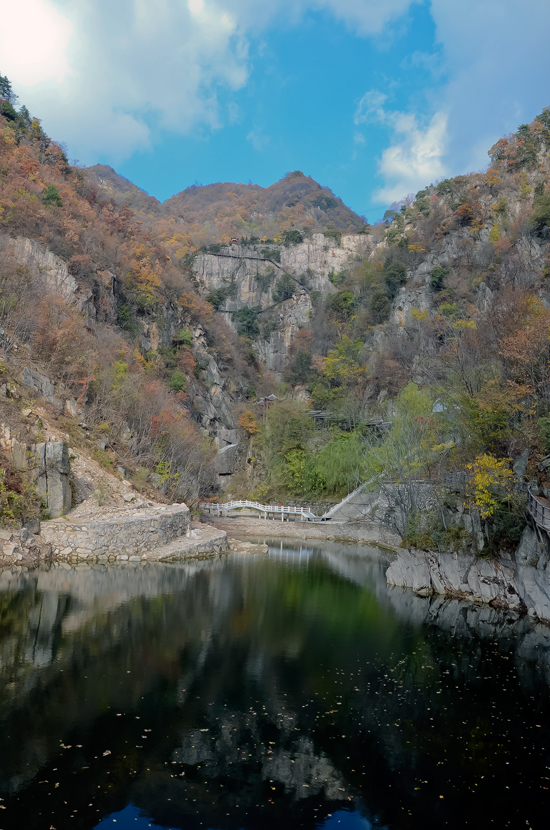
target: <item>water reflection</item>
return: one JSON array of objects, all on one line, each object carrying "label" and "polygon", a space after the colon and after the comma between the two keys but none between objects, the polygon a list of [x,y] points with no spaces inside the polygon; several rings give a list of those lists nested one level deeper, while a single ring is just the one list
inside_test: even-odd
[{"label": "water reflection", "polygon": [[54,828],[106,826],[193,828],[348,827],[429,828],[478,826],[546,828],[550,777],[549,731],[550,629],[486,608],[439,600],[430,601],[385,585],[385,559],[378,552],[335,545],[310,548],[272,543],[267,557],[237,557],[183,564],[72,569],[60,567],[0,573],[0,789],[0,827]]}]

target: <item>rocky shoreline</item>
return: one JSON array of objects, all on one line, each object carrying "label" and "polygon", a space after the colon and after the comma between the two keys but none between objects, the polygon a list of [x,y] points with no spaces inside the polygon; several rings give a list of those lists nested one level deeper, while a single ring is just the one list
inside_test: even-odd
[{"label": "rocky shoreline", "polygon": [[386,576],[388,584],[405,588],[411,588],[415,594],[425,597],[435,595],[461,599],[480,604],[487,604],[495,608],[506,609],[550,624],[550,554],[547,548],[539,539],[535,530],[527,526],[524,532],[517,550],[513,556],[508,554],[492,558],[481,557],[470,553],[444,553],[411,549],[398,549],[395,560],[389,566]]}]

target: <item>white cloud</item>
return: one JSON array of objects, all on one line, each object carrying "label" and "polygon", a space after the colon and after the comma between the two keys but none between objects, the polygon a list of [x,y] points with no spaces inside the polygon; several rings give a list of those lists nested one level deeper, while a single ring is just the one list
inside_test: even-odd
[{"label": "white cloud", "polygon": [[[407,8],[411,0],[361,0],[271,0],[262,4],[254,0],[103,0],[18,0],[12,3],[4,0],[0,33],[1,72],[9,76],[16,91],[34,114],[42,118],[46,131],[67,141],[70,153],[91,164],[101,153],[116,161],[152,146],[156,127],[184,134],[203,127],[215,130],[234,117],[228,95],[247,84],[249,70],[248,39],[261,33],[277,16],[287,23],[298,22],[307,9],[326,10],[362,34],[378,34]],[[265,145],[265,138],[256,138],[252,129],[250,141]]]},{"label": "white cloud", "polygon": [[398,200],[440,177],[484,169],[488,162],[487,151],[498,138],[532,119],[550,100],[547,82],[550,70],[547,36],[550,29],[550,4],[545,0],[472,0],[451,3],[446,0],[430,0],[431,13],[436,26],[436,47],[433,54],[417,52],[403,58],[401,68],[422,67],[432,73],[434,86],[425,88],[428,105],[422,115],[394,112],[386,109],[388,97],[377,90],[371,90],[364,95],[356,109],[354,120],[356,126],[378,123],[390,129],[390,144],[379,159],[379,172],[385,184],[373,195],[376,202],[385,203]]},{"label": "white cloud", "polygon": [[2,4],[0,35],[0,51],[4,75],[9,68],[13,80],[23,86],[31,86],[40,81],[60,82],[69,74],[69,65],[65,55],[66,47],[73,33],[73,25],[57,9],[42,0],[19,0],[19,2]]},{"label": "white cloud", "polygon": [[[152,146],[158,128],[183,133],[217,128],[240,118],[231,94],[246,85],[251,71],[248,46],[274,23],[297,24],[308,11],[323,11],[347,26],[356,35],[381,38],[418,0],[266,0],[94,0],[1,0],[0,71],[11,79],[15,90],[52,136],[67,140],[70,153],[91,164],[102,154],[115,161]],[[426,183],[445,170],[453,174],[481,168],[487,161],[486,150],[497,138],[526,121],[550,101],[547,85],[550,67],[547,39],[550,28],[550,2],[543,0],[460,0],[427,0],[436,28],[436,49],[405,55],[400,67],[433,71],[426,110],[408,123],[409,132],[400,131],[404,115],[387,109],[387,100],[381,93],[365,95],[355,114],[356,132],[377,121],[390,130],[390,143],[380,160],[380,172],[387,178],[378,195],[396,194],[401,177],[404,192],[411,187],[409,182],[426,171]],[[254,145],[257,131],[252,127],[248,138]],[[449,116],[446,133],[443,112]]]},{"label": "white cloud", "polygon": [[[109,0],[81,0],[78,4],[59,0],[19,0],[8,9],[8,25],[0,29],[1,72],[9,76],[15,90],[33,113],[42,117],[47,131],[66,140],[71,152],[87,162],[93,162],[101,152],[119,160],[152,145],[151,125],[185,133],[202,124],[214,129],[220,125],[220,91],[240,89],[247,82],[247,43],[235,17],[221,0],[189,0],[188,4],[167,0],[119,0],[114,4]],[[29,45],[22,51],[21,42]]]},{"label": "white cloud", "polygon": [[447,115],[443,112],[437,112],[424,130],[419,126],[415,115],[395,113],[394,136],[403,136],[402,140],[394,143],[383,152],[379,166],[380,173],[385,179],[385,186],[374,194],[374,200],[380,203],[389,203],[400,200],[410,192],[415,193],[428,184],[446,175],[447,169],[443,160],[447,142]]},{"label": "white cloud", "polygon": [[[379,124],[391,130],[390,146],[384,150],[379,161],[379,174],[384,178],[384,186],[373,194],[373,200],[378,203],[389,203],[400,200],[411,192],[416,192],[427,184],[445,175],[446,169],[443,159],[445,154],[447,142],[447,115],[444,111],[437,112],[426,126],[421,126],[415,114],[389,110],[384,107],[389,97],[378,90],[374,89],[366,92],[357,105],[353,122],[358,126],[364,124]],[[357,143],[357,132],[353,139]]]},{"label": "white cloud", "polygon": [[388,123],[390,116],[384,109],[384,105],[387,100],[388,96],[378,90],[374,89],[366,92],[359,102],[357,106],[354,118],[355,125],[359,125],[365,123]]},{"label": "white cloud", "polygon": [[420,2],[420,0],[384,0],[384,2],[373,2],[373,0],[312,0],[312,3],[304,3],[314,8],[325,9],[333,13],[336,18],[340,19],[356,32],[361,35],[379,35],[387,28],[388,24],[401,17],[414,2]]}]

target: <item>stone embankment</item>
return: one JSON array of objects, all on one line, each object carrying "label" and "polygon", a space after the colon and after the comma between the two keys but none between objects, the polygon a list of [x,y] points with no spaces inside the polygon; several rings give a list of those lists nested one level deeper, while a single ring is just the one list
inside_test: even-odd
[{"label": "stone embankment", "polygon": [[211,526],[224,531],[231,537],[247,537],[271,539],[275,537],[292,538],[303,540],[316,539],[379,547],[386,550],[395,551],[399,543],[399,538],[387,528],[369,521],[359,522],[328,522],[324,523],[312,522],[267,520],[254,515],[240,515],[232,517],[221,518],[203,516],[200,527]]},{"label": "stone embankment", "polygon": [[185,504],[159,505],[138,503],[138,506],[98,511],[94,517],[85,514],[62,517],[43,523],[41,534],[44,540],[52,545],[52,555],[56,558],[72,561],[135,561],[172,559],[191,554],[194,550],[196,554],[222,550],[227,546],[226,534],[219,531],[207,536],[191,529],[189,508]]},{"label": "stone embankment", "polygon": [[497,608],[505,608],[550,623],[550,557],[547,544],[540,541],[535,530],[528,527],[524,531],[519,547],[513,556],[505,555],[489,559],[466,553],[445,553],[407,549],[399,549],[395,560],[391,563],[386,575],[389,584],[413,589],[417,595],[426,596],[437,594],[487,604]]},{"label": "stone embankment", "polygon": [[[36,533],[30,532],[29,528],[24,527],[16,530],[6,529],[0,529],[0,566],[14,564],[25,566],[51,559],[52,546]],[[39,527],[38,521],[35,527]]]}]

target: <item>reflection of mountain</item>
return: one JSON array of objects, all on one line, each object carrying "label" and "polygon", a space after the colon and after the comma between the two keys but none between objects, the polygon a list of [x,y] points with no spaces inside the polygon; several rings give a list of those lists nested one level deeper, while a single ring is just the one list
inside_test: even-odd
[{"label": "reflection of mountain", "polygon": [[[467,819],[468,802],[460,794],[474,787],[497,825],[505,825],[504,787],[518,785],[507,762],[513,754],[523,779],[539,787],[543,737],[531,696],[548,701],[535,660],[545,643],[543,633],[527,621],[515,622],[486,608],[423,599],[385,585],[383,555],[338,545],[294,549],[270,544],[269,556],[130,568],[50,569],[0,576],[0,691],[3,727],[0,731],[0,787],[7,806],[5,827],[92,827],[99,817],[132,802],[165,826],[234,828],[314,826],[335,808],[353,804],[388,827],[441,828],[436,799],[443,794],[456,828]],[[6,795],[19,795],[25,786],[29,795],[19,801]]]}]

